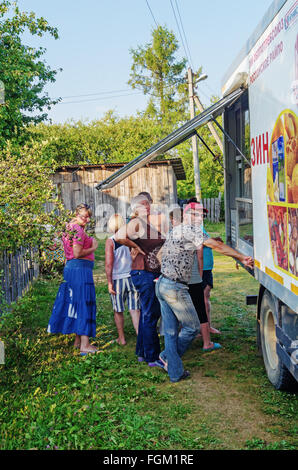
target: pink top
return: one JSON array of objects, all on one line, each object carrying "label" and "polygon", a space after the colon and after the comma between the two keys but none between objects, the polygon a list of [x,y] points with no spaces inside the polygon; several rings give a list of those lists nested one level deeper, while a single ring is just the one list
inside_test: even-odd
[{"label": "pink top", "polygon": [[[66,259],[69,260],[74,259],[73,248],[73,244],[79,244],[85,249],[91,248],[93,238],[88,236],[84,230],[80,225],[76,224],[67,224],[67,232],[63,234],[62,238],[64,249]],[[83,258],[92,261],[95,259],[94,252],[93,252]],[[73,236],[68,232],[72,231],[74,235]]]}]

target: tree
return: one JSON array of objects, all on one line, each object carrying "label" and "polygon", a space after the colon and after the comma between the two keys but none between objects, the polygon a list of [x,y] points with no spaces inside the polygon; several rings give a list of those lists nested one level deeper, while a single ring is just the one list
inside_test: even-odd
[{"label": "tree", "polygon": [[[42,163],[41,158],[41,145],[37,143],[30,146],[16,149],[10,142],[3,152],[3,157],[0,161],[0,254],[4,249],[13,252],[20,247],[38,247],[42,249],[52,244],[54,234],[65,228],[65,221],[69,219],[70,214],[65,211],[61,202],[57,196],[55,187],[52,181],[53,170]],[[52,210],[45,211],[45,205],[51,206]]]},{"label": "tree", "polygon": [[185,93],[182,101],[177,100],[177,96],[181,91],[181,85],[183,90],[187,89],[184,76],[186,69],[186,59],[177,60],[175,56],[178,49],[178,42],[175,37],[174,33],[170,31],[165,27],[159,26],[152,31],[152,41],[143,47],[140,46],[136,49],[130,49],[133,61],[129,83],[134,88],[141,89],[145,95],[150,94],[151,96],[148,103],[146,113],[155,117],[164,124],[171,122],[175,122],[181,118],[181,112],[185,111]]},{"label": "tree", "polygon": [[[186,78],[186,58],[179,61],[175,58],[178,48],[178,43],[174,34],[164,27],[159,26],[152,31],[152,41],[143,47],[140,46],[136,49],[131,49],[133,61],[129,83],[134,88],[140,88],[145,94],[151,94],[145,114],[151,116],[162,123],[163,137],[190,119],[188,86]],[[212,156],[202,145],[199,150],[201,185],[202,194],[206,197],[213,197],[218,195],[218,191],[223,191],[223,171],[219,164],[214,161]],[[169,154],[181,157],[186,171],[186,181],[178,181],[178,193],[180,198],[187,198],[195,195],[194,183],[193,154],[190,141],[180,145]],[[200,132],[208,145],[214,152],[218,152],[217,144],[208,129],[202,128]],[[202,73],[202,66],[194,74],[199,77]],[[160,129],[158,124],[155,129]]]},{"label": "tree", "polygon": [[18,7],[16,2],[13,3],[9,0],[5,0],[0,3],[0,79],[5,85],[5,105],[0,107],[0,148],[4,147],[8,139],[22,144],[27,137],[26,128],[30,123],[37,123],[47,119],[47,111],[51,106],[59,101],[50,98],[44,89],[48,82],[54,82],[58,70],[53,70],[41,59],[46,50],[40,47],[35,48],[22,44],[22,36],[24,32],[41,37],[47,32],[57,40],[58,36],[57,29],[50,26],[44,18],[37,18],[34,12],[29,13],[21,12]]}]

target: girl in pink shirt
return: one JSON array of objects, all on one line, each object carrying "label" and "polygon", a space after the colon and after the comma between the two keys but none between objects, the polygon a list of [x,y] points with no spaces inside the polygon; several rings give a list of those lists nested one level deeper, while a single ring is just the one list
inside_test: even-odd
[{"label": "girl in pink shirt", "polygon": [[[70,260],[75,258],[73,247],[73,245],[80,245],[83,250],[88,250],[92,248],[93,238],[88,236],[84,230],[84,227],[77,223],[71,222],[67,226],[67,232],[63,234],[62,238],[64,249],[66,259]],[[87,259],[94,262],[94,250],[80,259]]]}]

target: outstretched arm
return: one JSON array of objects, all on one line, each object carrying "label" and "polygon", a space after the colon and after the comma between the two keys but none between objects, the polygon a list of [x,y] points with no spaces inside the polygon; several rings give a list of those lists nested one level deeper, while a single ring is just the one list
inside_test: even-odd
[{"label": "outstretched arm", "polygon": [[246,267],[253,268],[254,264],[254,262],[253,258],[244,255],[235,250],[222,242],[219,241],[212,238],[207,238],[209,239],[204,240],[203,245],[207,246],[212,249],[224,255],[229,256],[235,258],[246,266]]}]

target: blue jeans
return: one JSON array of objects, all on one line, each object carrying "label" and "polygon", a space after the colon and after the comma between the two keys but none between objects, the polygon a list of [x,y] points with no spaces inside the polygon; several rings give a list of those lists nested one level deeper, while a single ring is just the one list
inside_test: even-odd
[{"label": "blue jeans", "polygon": [[135,287],[139,293],[140,299],[140,316],[136,349],[136,354],[141,357],[144,357],[145,361],[149,362],[153,362],[158,359],[160,351],[160,345],[157,330],[157,324],[161,314],[159,302],[155,294],[155,285],[154,280],[158,275],[158,274],[142,270],[131,270],[131,277]]},{"label": "blue jeans", "polygon": [[[191,298],[189,294],[187,285],[167,279],[161,276],[156,285],[156,294],[161,306],[161,312],[164,330],[165,348],[160,355],[162,359],[168,362],[168,372],[171,382],[177,382],[183,374],[184,370],[183,364],[181,358],[189,346],[200,330],[200,325],[197,313],[193,305]],[[179,333],[179,325],[181,325],[181,329]]]}]

